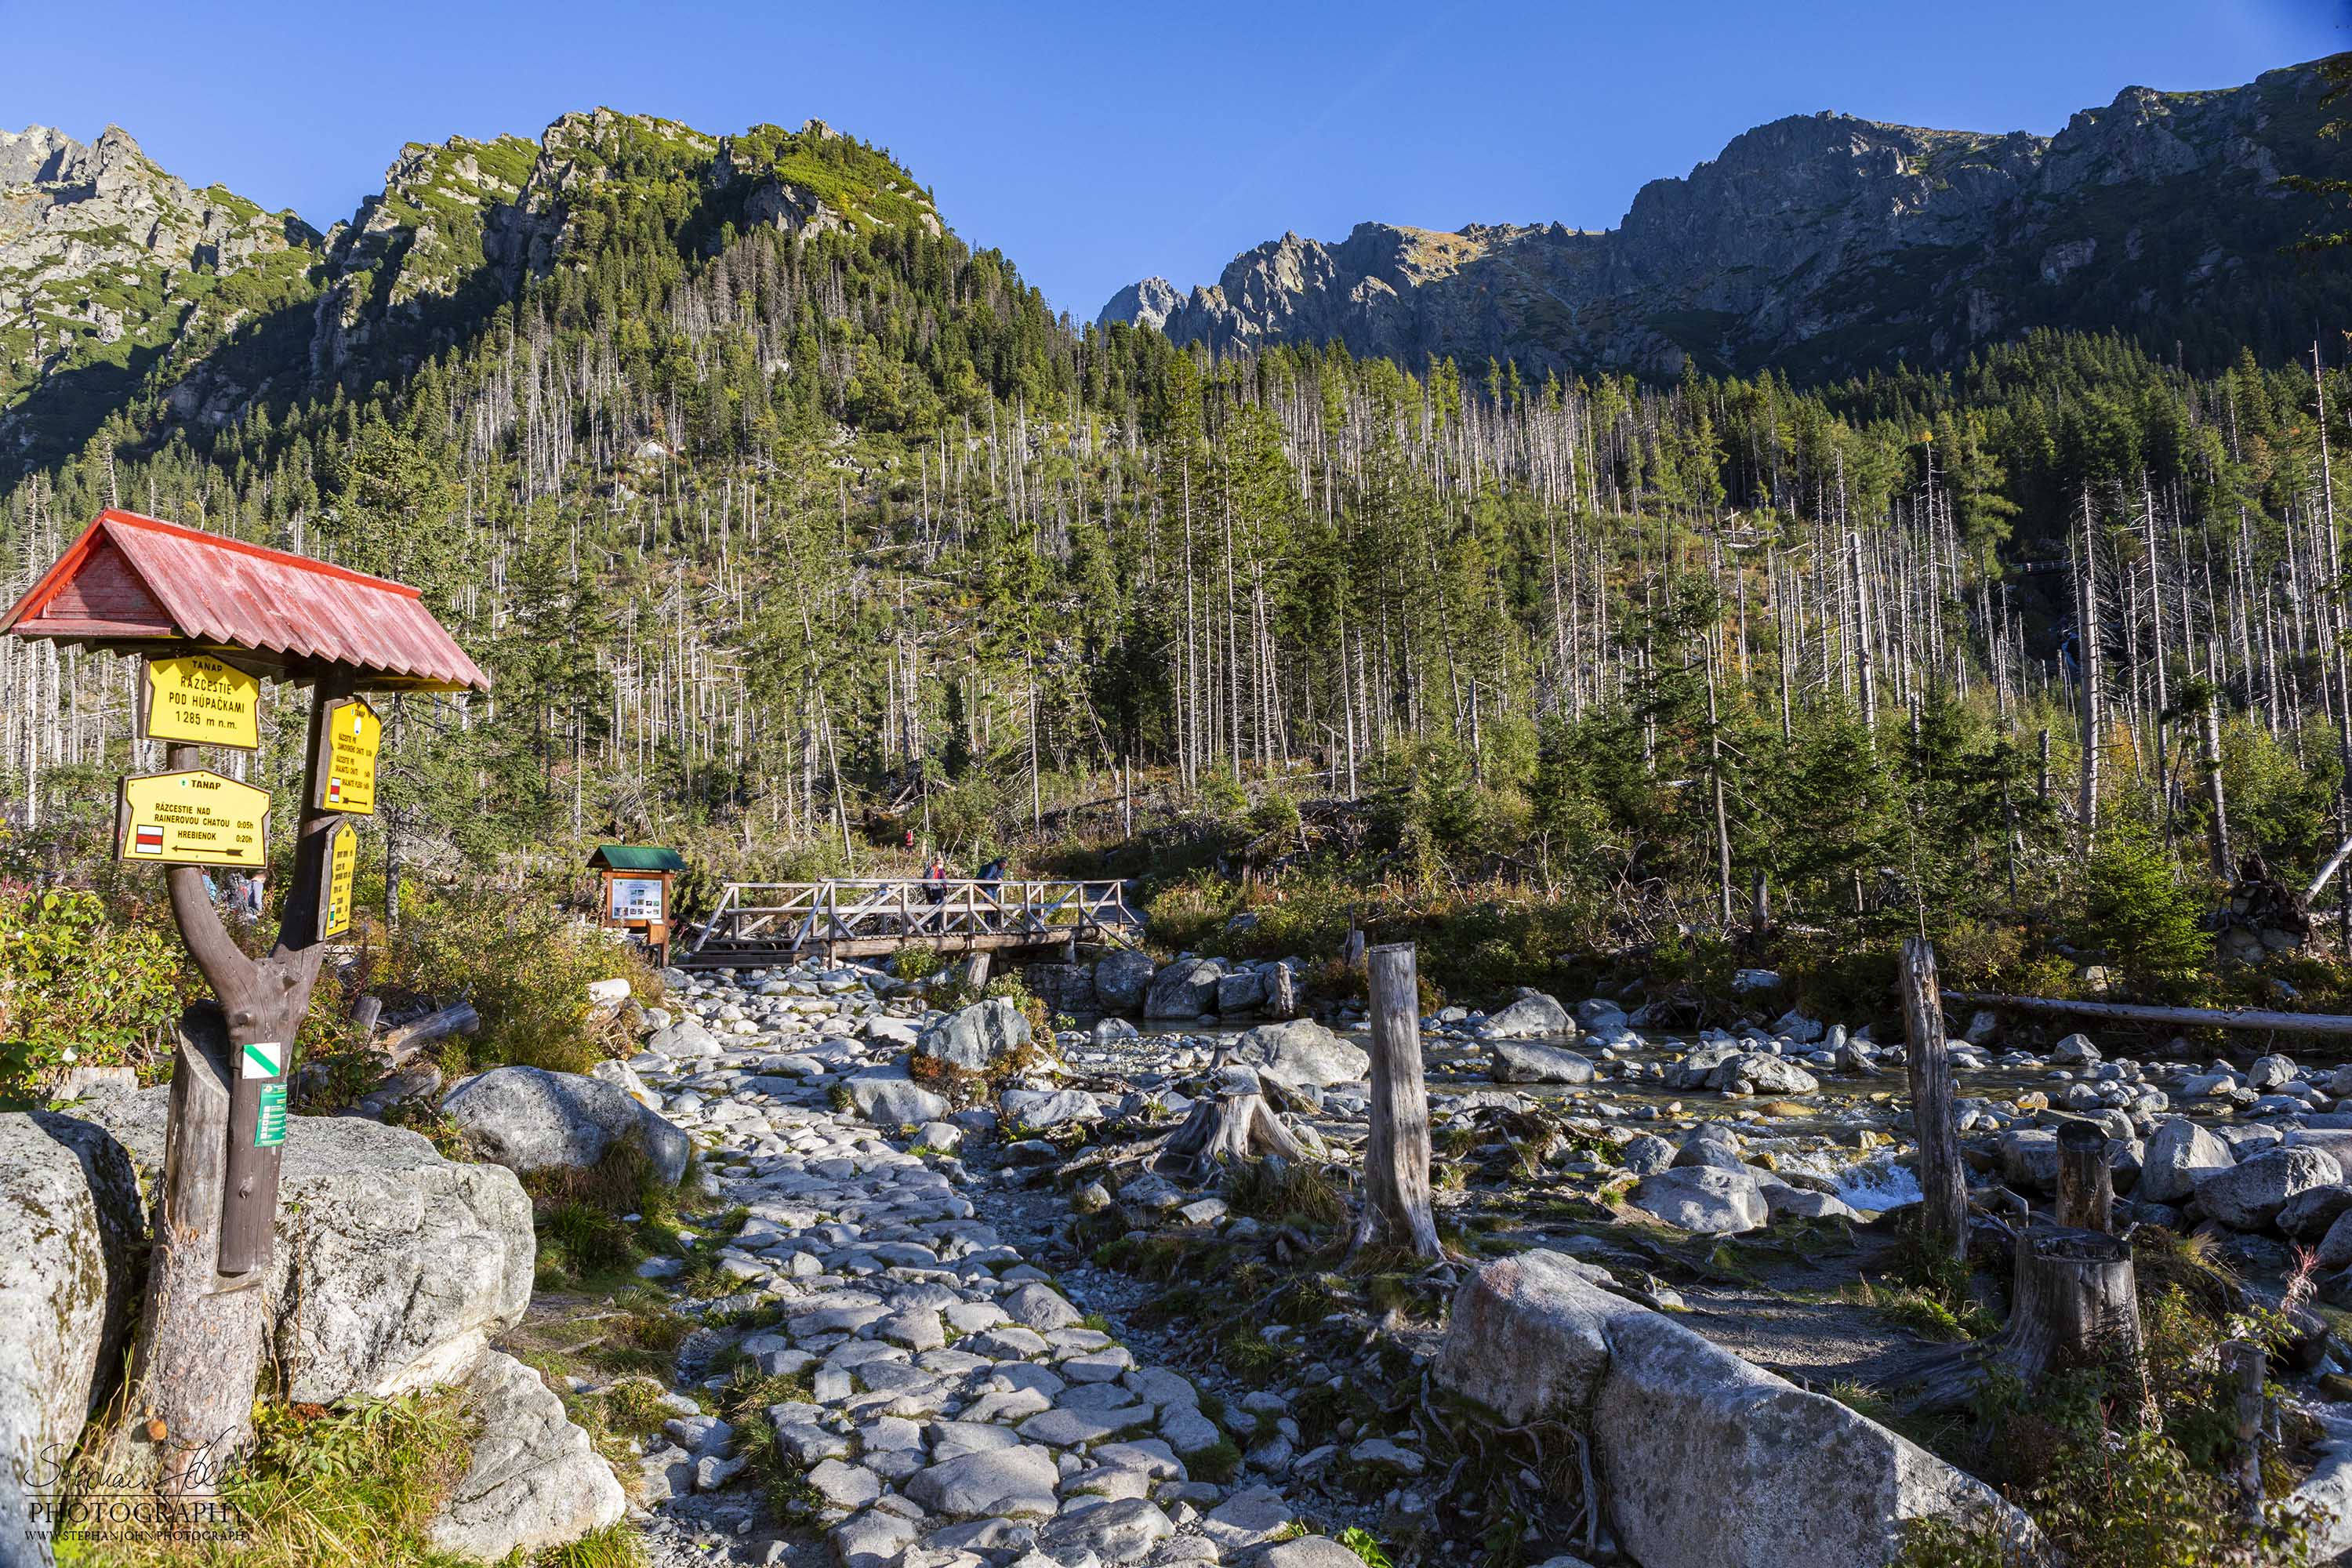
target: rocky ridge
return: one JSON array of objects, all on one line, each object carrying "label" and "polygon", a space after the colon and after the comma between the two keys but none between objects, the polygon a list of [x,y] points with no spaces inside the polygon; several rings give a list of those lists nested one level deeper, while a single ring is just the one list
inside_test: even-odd
[{"label": "rocky ridge", "polygon": [[1454,233],[1367,222],[1332,245],[1288,234],[1237,256],[1216,282],[1184,292],[1156,277],[1118,291],[1097,320],[1146,326],[1224,353],[1276,342],[1344,345],[1417,369],[1426,357],[1516,361],[1526,374],[1617,371],[1655,375],[1775,367],[1806,378],[1877,364],[1953,365],[1978,347],[2043,326],[2119,331],[2162,351],[2230,358],[2245,343],[2260,353],[2291,352],[2308,336],[2310,314],[2281,313],[2287,300],[2352,304],[2352,281],[2285,250],[2301,236],[2311,204],[2277,188],[2282,173],[2343,173],[2346,148],[2321,137],[2323,84],[2314,66],[2296,66],[2229,90],[2170,93],[2133,87],[2049,137],[1916,129],[1828,112],[1778,120],[1740,135],[1685,177],[1656,180],[1641,188],[1619,228],[1598,233],[1557,225],[1474,225]]},{"label": "rocky ridge", "polygon": [[929,193],[887,155],[813,119],[794,132],[761,125],[734,136],[713,136],[670,121],[602,109],[562,116],[534,142],[517,136],[406,144],[385,170],[383,190],[321,235],[290,213],[271,214],[219,185],[195,191],[150,160],[126,131],[112,125],[89,145],[39,125],[0,136],[0,476],[67,455],[137,392],[163,393],[177,419],[216,426],[236,417],[259,396],[406,376],[429,354],[478,331],[526,284],[590,250],[625,198],[683,195],[676,239],[707,248],[726,223],[798,234],[900,225],[945,233]]}]

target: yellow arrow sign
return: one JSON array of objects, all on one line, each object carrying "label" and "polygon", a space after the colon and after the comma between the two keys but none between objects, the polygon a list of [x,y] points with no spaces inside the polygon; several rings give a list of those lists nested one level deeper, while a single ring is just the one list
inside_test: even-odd
[{"label": "yellow arrow sign", "polygon": [[258,749],[259,678],[207,655],[147,660],[142,689],[140,735],[147,739]]},{"label": "yellow arrow sign", "polygon": [[118,805],[117,858],[129,862],[205,865],[258,869],[267,866],[267,829],[270,801],[268,792],[205,770],[128,776],[121,781]]},{"label": "yellow arrow sign", "polygon": [[383,733],[382,722],[365,700],[347,697],[330,702],[321,713],[321,738],[315,773],[314,809],[364,815],[373,814],[377,758]]},{"label": "yellow arrow sign", "polygon": [[352,927],[354,880],[358,858],[358,833],[354,825],[345,820],[331,827],[324,906],[317,934],[322,939],[342,934]]}]

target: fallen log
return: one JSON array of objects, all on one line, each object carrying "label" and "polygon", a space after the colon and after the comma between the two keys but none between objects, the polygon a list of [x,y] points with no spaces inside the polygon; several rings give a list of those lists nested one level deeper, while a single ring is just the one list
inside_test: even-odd
[{"label": "fallen log", "polygon": [[1946,1000],[2021,1012],[2107,1019],[2118,1022],[2194,1027],[2242,1028],[2320,1035],[2352,1035],[2352,1016],[2287,1012],[2258,1008],[2223,1009],[2084,1001],[1969,991],[1945,991]]},{"label": "fallen log", "polygon": [[401,1065],[425,1046],[457,1034],[470,1034],[479,1026],[479,1016],[470,1002],[460,1002],[388,1031],[383,1041],[383,1048],[394,1065]]}]

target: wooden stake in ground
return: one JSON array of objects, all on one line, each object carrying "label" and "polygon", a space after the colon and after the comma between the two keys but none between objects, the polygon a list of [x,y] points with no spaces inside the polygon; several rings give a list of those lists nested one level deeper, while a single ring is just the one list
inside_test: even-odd
[{"label": "wooden stake in ground", "polygon": [[1918,1172],[1923,1193],[1922,1230],[1938,1254],[1965,1263],[1967,1252],[1967,1204],[1965,1176],[1959,1154],[1952,1071],[1948,1052],[1933,950],[1924,937],[1904,942],[1899,980],[1905,1016],[1907,1074],[1919,1151]]},{"label": "wooden stake in ground", "polygon": [[2113,1184],[2107,1152],[2108,1137],[2103,1128],[2088,1121],[2070,1120],[2058,1128],[2058,1184],[2057,1218],[2062,1226],[2105,1233],[2112,1230]]},{"label": "wooden stake in ground", "polygon": [[1363,1157],[1364,1202],[1352,1244],[1356,1249],[1375,1246],[1400,1247],[1432,1261],[1445,1256],[1436,1234],[1432,1205],[1430,1123],[1418,1029],[1418,989],[1415,950],[1410,942],[1372,947],[1368,952],[1371,1033],[1370,1134]]}]

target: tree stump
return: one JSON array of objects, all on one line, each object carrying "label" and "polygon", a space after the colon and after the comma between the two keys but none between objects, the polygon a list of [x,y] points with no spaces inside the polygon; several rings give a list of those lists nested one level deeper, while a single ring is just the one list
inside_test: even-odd
[{"label": "tree stump", "polygon": [[169,1498],[210,1496],[231,1461],[241,1458],[251,1442],[253,1401],[262,1350],[263,1293],[258,1288],[221,1289],[216,1269],[222,1224],[234,1063],[228,1030],[219,1007],[208,1002],[191,1006],[181,1020],[172,1082],[164,1173],[153,1216],[154,1241],[131,1373],[129,1445],[131,1463],[152,1463],[157,1491]]},{"label": "tree stump", "polygon": [[1371,947],[1368,952],[1371,1022],[1370,1133],[1364,1152],[1364,1203],[1353,1239],[1354,1250],[1381,1244],[1402,1248],[1423,1259],[1441,1260],[1445,1255],[1433,1224],[1429,1113],[1418,1029],[1418,987],[1414,947],[1407,943]]},{"label": "tree stump", "polygon": [[2112,1366],[2131,1380],[2144,1382],[2143,1349],[2132,1250],[2129,1241],[2096,1231],[2076,1228],[2043,1228],[2025,1230],[2018,1238],[2011,1318],[1992,1354],[1994,1363],[2032,1388],[2053,1374],[2087,1367]]},{"label": "tree stump", "polygon": [[1231,1088],[1215,1098],[1196,1100],[1187,1118],[1168,1139],[1154,1166],[1161,1173],[1197,1183],[1224,1166],[1255,1163],[1268,1159],[1302,1163],[1309,1157],[1307,1150],[1256,1089]]},{"label": "tree stump", "polygon": [[2113,1181],[2107,1155],[2108,1139],[2104,1128],[2086,1121],[2074,1120],[2063,1123],[2056,1133],[2059,1152],[2057,1221],[2063,1227],[2107,1233],[2113,1230]]},{"label": "tree stump", "polygon": [[1277,964],[1266,971],[1265,983],[1265,997],[1264,1011],[1268,1017],[1280,1020],[1295,1019],[1300,1014],[1297,975],[1287,965]]}]

